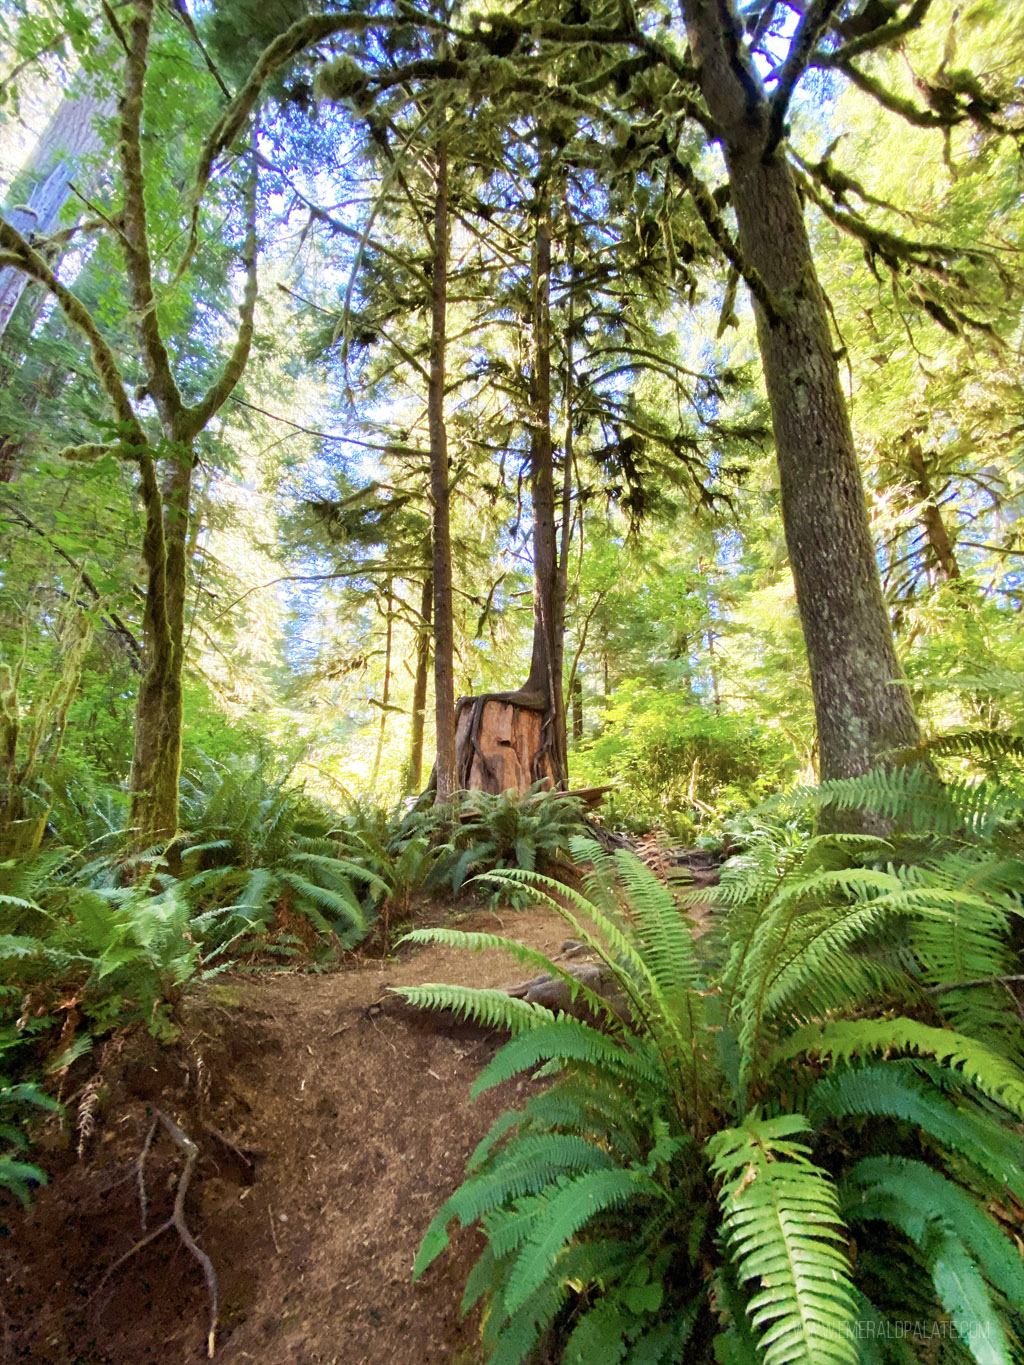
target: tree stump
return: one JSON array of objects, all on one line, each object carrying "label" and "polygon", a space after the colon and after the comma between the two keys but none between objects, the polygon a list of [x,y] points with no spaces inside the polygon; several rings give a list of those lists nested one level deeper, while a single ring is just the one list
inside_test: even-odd
[{"label": "tree stump", "polygon": [[548,731],[550,722],[544,710],[514,698],[512,694],[483,694],[459,699],[456,718],[456,771],[460,788],[499,794],[510,789],[523,793],[536,782],[545,778],[553,787],[557,777],[549,754]]}]

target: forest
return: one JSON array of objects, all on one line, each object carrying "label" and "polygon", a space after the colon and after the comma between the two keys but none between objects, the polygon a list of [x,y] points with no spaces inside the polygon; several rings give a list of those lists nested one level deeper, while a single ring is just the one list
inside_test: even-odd
[{"label": "forest", "polygon": [[82,1365],[215,1359],[311,1365],[1011,1365],[1024,1359],[1024,115],[1024,10],[1008,0],[158,0],[0,0],[0,1360]]}]

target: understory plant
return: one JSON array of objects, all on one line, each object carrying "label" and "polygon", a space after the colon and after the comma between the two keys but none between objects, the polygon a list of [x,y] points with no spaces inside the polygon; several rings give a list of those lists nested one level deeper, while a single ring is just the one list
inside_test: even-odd
[{"label": "understory plant", "polygon": [[[557,862],[568,862],[571,840],[583,830],[583,807],[577,798],[548,790],[543,780],[522,793],[512,790],[497,795],[476,790],[463,795],[451,819],[449,840],[442,846],[438,873],[458,895],[470,875],[507,867],[534,870]],[[517,888],[508,886],[506,892],[514,896]]]},{"label": "understory plant", "polygon": [[326,942],[351,947],[365,935],[367,923],[366,889],[387,890],[378,874],[357,860],[339,856],[338,842],[332,831],[333,813],[314,804],[286,774],[270,774],[264,761],[259,757],[208,762],[204,768],[186,776],[182,784],[182,817],[188,831],[182,842],[183,889],[196,910],[191,923],[210,951],[236,954],[277,923],[299,916]]},{"label": "understory plant", "polygon": [[821,800],[882,806],[903,831],[889,840],[842,834],[757,839],[724,869],[713,931],[697,941],[668,889],[630,855],[576,840],[574,857],[594,864],[580,893],[524,869],[495,874],[492,880],[530,889],[599,960],[611,989],[598,995],[555,961],[497,936],[433,928],[410,936],[478,949],[501,947],[531,968],[565,980],[575,1013],[560,1015],[497,991],[429,985],[401,992],[419,1005],[448,1008],[512,1034],[474,1086],[477,1094],[518,1075],[537,1082],[526,1104],[501,1116],[470,1159],[466,1180],[435,1216],[416,1261],[418,1275],[445,1249],[450,1223],[479,1224],[487,1244],[466,1285],[465,1307],[485,1299],[484,1335],[491,1365],[557,1359],[569,1365],[652,1365],[716,1360],[721,1365],[841,1365],[845,1362],[976,1361],[981,1365],[1009,1365],[1024,1352],[1024,1263],[1017,1235],[1024,1213],[1024,1074],[1019,1065],[1020,1026],[1005,988],[1007,923],[1020,915],[1020,833],[999,794],[944,787],[921,771],[834,784]]}]

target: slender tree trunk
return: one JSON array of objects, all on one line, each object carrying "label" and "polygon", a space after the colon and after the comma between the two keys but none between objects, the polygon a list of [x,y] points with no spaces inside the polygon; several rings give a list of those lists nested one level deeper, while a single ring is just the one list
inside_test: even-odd
[{"label": "slender tree trunk", "polygon": [[406,793],[418,793],[422,787],[423,756],[425,719],[431,651],[431,632],[433,593],[433,582],[431,574],[427,573],[424,578],[420,610],[420,623],[417,640],[412,706],[409,759],[406,786]]},{"label": "slender tree trunk", "polygon": [[562,679],[564,650],[564,604],[557,527],[553,445],[551,427],[551,342],[550,327],[551,205],[547,177],[549,173],[548,159],[543,155],[538,189],[532,275],[532,360],[530,382],[531,427],[530,438],[534,573],[534,625],[530,672],[522,691],[546,699],[543,744],[547,750],[557,785],[565,785],[567,770],[566,718]]},{"label": "slender tree trunk", "polygon": [[822,779],[854,775],[869,769],[888,750],[916,744],[919,732],[906,689],[894,684],[899,672],[882,592],[849,417],[842,394],[824,297],[817,278],[796,184],[782,153],[766,154],[770,108],[756,71],[741,57],[741,25],[731,0],[682,0],[704,100],[718,130],[730,176],[731,200],[739,227],[739,242],[747,274],[757,272],[773,307],[754,297],[757,332],[772,415],[782,495],[783,521],[807,649],[818,734]]},{"label": "slender tree trunk", "polygon": [[577,674],[573,679],[571,688],[572,730],[573,738],[577,740],[582,739],[584,734],[583,686],[581,677]]},{"label": "slender tree trunk", "polygon": [[381,715],[374,761],[370,782],[370,793],[375,793],[382,759],[390,697],[392,668],[393,620],[393,598],[389,579],[387,590],[385,661],[384,675],[381,699]]},{"label": "slender tree trunk", "polygon": [[428,405],[432,514],[432,553],[436,743],[436,803],[449,801],[457,789],[455,746],[454,637],[450,519],[450,488],[444,404],[445,380],[448,249],[449,236],[447,147],[442,139],[437,148],[432,279],[432,306]]}]

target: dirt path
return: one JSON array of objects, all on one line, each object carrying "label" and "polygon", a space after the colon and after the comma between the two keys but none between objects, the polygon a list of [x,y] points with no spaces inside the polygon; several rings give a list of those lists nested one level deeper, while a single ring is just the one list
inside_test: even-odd
[{"label": "dirt path", "polygon": [[[217,986],[193,1016],[193,1060],[187,1068],[149,1047],[111,1063],[117,1078],[84,1160],[56,1151],[48,1163],[56,1176],[25,1215],[0,1209],[0,1255],[6,1323],[0,1318],[0,1361],[31,1361],[40,1365],[184,1365],[205,1360],[209,1307],[201,1268],[170,1231],[103,1277],[141,1238],[136,1161],[158,1107],[200,1141],[201,1153],[186,1203],[187,1222],[218,1270],[222,1304],[215,1359],[235,1365],[468,1365],[476,1360],[477,1324],[458,1313],[462,1282],[478,1248],[469,1234],[414,1287],[409,1273],[420,1238],[441,1201],[459,1181],[466,1157],[492,1121],[529,1083],[511,1084],[467,1108],[468,1089],[496,1044],[478,1031],[374,1008],[389,986],[436,980],[484,985],[515,982],[523,971],[501,953],[477,955],[431,946],[395,963],[371,963],[331,974],[236,979]],[[150,1230],[170,1213],[183,1156],[163,1134],[157,1136],[146,1164]],[[553,954],[565,938],[563,923],[547,912],[504,915],[508,935]],[[500,930],[496,916],[481,912],[462,927]]]}]

